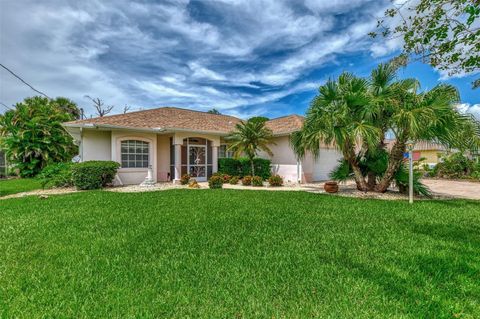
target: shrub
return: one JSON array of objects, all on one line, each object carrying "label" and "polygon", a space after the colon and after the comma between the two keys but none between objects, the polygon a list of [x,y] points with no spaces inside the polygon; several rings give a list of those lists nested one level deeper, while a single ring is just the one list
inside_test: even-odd
[{"label": "shrub", "polygon": [[120,165],[119,163],[112,161],[86,161],[72,166],[72,172],[73,184],[79,189],[85,190],[88,189],[96,189],[104,187],[112,182]]},{"label": "shrub", "polygon": [[270,186],[283,186],[283,180],[281,176],[277,175],[272,175],[268,180]]},{"label": "shrub", "polygon": [[252,185],[255,186],[263,186],[263,180],[261,176],[253,176],[251,182]]},{"label": "shrub", "polygon": [[[247,176],[252,174],[251,170],[251,166],[248,158],[232,159],[234,158],[220,158],[218,161],[218,169],[219,173],[226,174],[233,176],[238,176],[242,177]],[[254,163],[255,174],[262,177],[264,179],[268,179],[271,174],[271,161],[267,159],[255,158]]]},{"label": "shrub", "polygon": [[227,174],[223,174],[223,181],[224,183],[228,183],[230,181],[231,177],[231,176]]},{"label": "shrub", "polygon": [[246,177],[245,175],[242,179],[242,185],[247,186],[251,185],[252,181],[252,177],[248,175]]},{"label": "shrub", "polygon": [[223,179],[221,176],[217,175],[212,175],[208,181],[209,187],[211,189],[221,189],[223,186]]},{"label": "shrub", "polygon": [[227,174],[231,176],[235,176],[240,175],[240,169],[239,162],[237,159],[229,158],[219,158],[218,161],[218,172],[223,174]]},{"label": "shrub", "polygon": [[189,174],[185,174],[181,176],[180,181],[181,185],[186,185],[189,183],[191,176]]},{"label": "shrub", "polygon": [[434,170],[435,175],[439,177],[452,178],[460,178],[465,177],[471,174],[474,169],[474,161],[469,159],[461,153],[454,153],[450,155],[442,158],[443,161],[437,164]]},{"label": "shrub", "polygon": [[200,186],[197,181],[196,179],[193,179],[189,182],[188,187],[191,188],[200,188]]},{"label": "shrub", "polygon": [[69,187],[73,186],[72,167],[76,164],[70,163],[54,163],[56,164],[51,164],[45,167],[41,172],[38,177],[43,188],[62,187]]},{"label": "shrub", "polygon": [[232,176],[229,182],[232,185],[237,185],[239,181],[239,177],[237,176]]}]

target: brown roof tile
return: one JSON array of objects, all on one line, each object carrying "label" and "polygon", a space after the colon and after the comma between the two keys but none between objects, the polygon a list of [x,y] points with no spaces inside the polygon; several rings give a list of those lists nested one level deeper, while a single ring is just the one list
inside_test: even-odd
[{"label": "brown roof tile", "polygon": [[295,115],[290,115],[270,120],[266,122],[266,127],[271,129],[275,135],[289,134],[299,130],[303,127],[304,117],[293,114]]},{"label": "brown roof tile", "polygon": [[[169,130],[181,129],[182,130],[202,131],[217,132],[223,134],[233,131],[236,124],[242,120],[233,116],[223,115],[218,115],[205,112],[191,110],[173,107],[164,107],[115,115],[94,118],[64,123],[68,126],[74,126],[86,124],[107,125],[123,127],[127,128],[150,129],[161,128]],[[266,126],[272,130],[275,135],[289,134],[302,128],[304,117],[297,115],[291,115],[266,121]]]}]

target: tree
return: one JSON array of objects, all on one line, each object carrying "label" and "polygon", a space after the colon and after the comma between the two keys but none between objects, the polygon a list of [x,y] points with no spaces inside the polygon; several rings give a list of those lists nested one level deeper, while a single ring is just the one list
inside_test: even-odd
[{"label": "tree", "polygon": [[40,172],[48,163],[67,161],[71,159],[77,152],[77,147],[74,145],[72,137],[67,133],[61,124],[67,121],[73,120],[74,116],[63,109],[54,101],[47,98],[36,96],[37,97],[27,98],[22,102],[15,105],[15,109],[8,111],[0,117],[0,144],[4,149],[11,164],[18,168],[22,177],[30,176],[34,176]]},{"label": "tree", "polygon": [[125,114],[129,112],[131,108],[131,106],[127,105],[125,105],[123,109],[123,113]]},{"label": "tree", "polygon": [[356,77],[349,73],[342,73],[337,80],[329,80],[319,88],[319,93],[312,102],[307,112],[303,128],[292,135],[291,142],[296,155],[301,159],[306,155],[306,151],[310,151],[316,158],[319,154],[321,144],[331,145],[339,149],[353,171],[358,190],[367,191],[368,187],[360,167],[359,159],[366,150],[375,148],[379,141],[381,132],[379,128],[373,125],[369,113],[364,110],[369,106],[368,81],[364,79]]},{"label": "tree", "polygon": [[98,98],[93,98],[88,95],[85,95],[86,98],[90,99],[93,103],[96,113],[99,117],[102,117],[108,114],[112,111],[114,107],[113,105],[107,106],[105,105],[104,101],[97,97]]},{"label": "tree", "polygon": [[72,119],[73,119],[77,120],[81,118],[81,111],[76,104],[76,103],[64,97],[58,97],[50,102],[56,104],[59,109],[71,115]]},{"label": "tree", "polygon": [[269,119],[269,118],[261,116],[254,116],[256,117],[252,117],[247,121],[254,122],[259,122],[264,123],[268,121]]},{"label": "tree", "polygon": [[254,159],[258,151],[263,151],[272,156],[274,155],[268,146],[270,144],[275,144],[273,141],[273,132],[265,126],[265,122],[255,121],[243,121],[235,125],[235,130],[228,135],[226,139],[230,144],[228,150],[233,150],[235,158],[244,154],[248,157],[251,167],[252,175],[255,175],[254,166]]},{"label": "tree", "polygon": [[[478,23],[480,15],[480,0],[439,0],[435,1],[429,0],[405,0],[400,2],[392,1],[392,8],[386,10],[383,18],[378,21],[378,32],[370,32],[371,37],[379,35],[389,39],[399,37],[403,38],[403,50],[406,55],[417,57],[437,68],[446,71],[450,75],[466,73],[476,73],[480,68],[480,28]],[[480,79],[476,79],[473,84],[477,88],[480,84]]]},{"label": "tree", "polygon": [[401,82],[393,88],[393,92],[388,99],[389,103],[387,103],[391,116],[385,119],[385,123],[395,136],[395,141],[388,155],[388,165],[385,172],[375,187],[376,192],[384,192],[387,190],[403,162],[403,155],[406,151],[406,146],[408,141],[418,141],[423,140],[434,141],[450,147],[450,146],[459,145],[459,141],[452,140],[453,132],[460,131],[465,127],[471,124],[472,119],[469,115],[460,114],[456,108],[456,104],[459,100],[459,95],[457,89],[450,85],[441,84],[431,90],[418,93],[419,85],[418,81],[411,81],[407,82]]},{"label": "tree", "polygon": [[208,109],[207,113],[219,115],[221,115],[221,114],[217,109],[213,108],[209,110]]}]

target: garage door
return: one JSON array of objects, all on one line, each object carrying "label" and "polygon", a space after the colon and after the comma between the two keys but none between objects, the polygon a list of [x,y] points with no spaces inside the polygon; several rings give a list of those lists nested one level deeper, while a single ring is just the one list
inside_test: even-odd
[{"label": "garage door", "polygon": [[321,149],[319,157],[316,160],[314,164],[313,175],[313,181],[322,181],[330,179],[329,176],[330,172],[336,167],[338,166],[338,162],[342,157],[341,153],[334,149]]}]

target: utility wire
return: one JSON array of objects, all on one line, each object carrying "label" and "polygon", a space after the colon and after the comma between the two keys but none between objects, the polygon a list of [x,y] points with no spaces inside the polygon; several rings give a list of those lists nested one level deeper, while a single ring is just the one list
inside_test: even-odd
[{"label": "utility wire", "polygon": [[13,109],[2,102],[0,102],[0,106],[1,105],[8,109],[9,110],[13,110]]},{"label": "utility wire", "polygon": [[25,81],[19,76],[16,74],[11,70],[4,65],[0,63],[0,66],[6,70],[19,80],[26,85],[31,89],[36,92],[48,98],[48,99],[52,99],[49,96],[42,92],[36,89],[31,85]]}]

